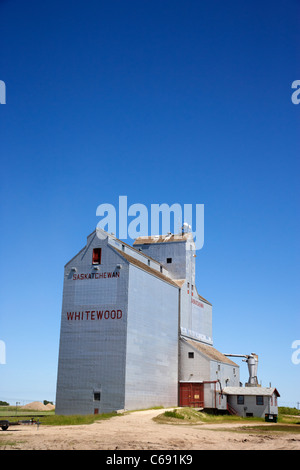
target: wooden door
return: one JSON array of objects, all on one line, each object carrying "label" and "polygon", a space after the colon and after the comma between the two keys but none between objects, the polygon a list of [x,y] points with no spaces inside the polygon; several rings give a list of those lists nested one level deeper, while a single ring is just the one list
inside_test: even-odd
[{"label": "wooden door", "polygon": [[199,408],[204,408],[204,383],[180,383],[180,406],[185,406]]}]

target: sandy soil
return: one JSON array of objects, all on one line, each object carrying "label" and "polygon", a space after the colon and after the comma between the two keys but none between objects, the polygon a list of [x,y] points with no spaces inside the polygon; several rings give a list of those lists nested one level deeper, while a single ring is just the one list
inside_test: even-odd
[{"label": "sandy soil", "polygon": [[[294,450],[300,450],[300,435],[287,433],[273,433],[268,436],[262,435],[254,435],[246,432],[238,433],[225,431],[220,429],[228,428],[233,430],[241,424],[165,425],[156,423],[151,419],[155,416],[161,414],[163,410],[147,410],[116,417],[89,425],[69,426],[46,426],[28,425],[12,426],[6,431],[0,431],[0,449],[5,450],[17,449],[22,450],[167,450]],[[5,445],[5,442],[15,443],[12,445]],[[265,427],[274,425],[266,422]]]}]

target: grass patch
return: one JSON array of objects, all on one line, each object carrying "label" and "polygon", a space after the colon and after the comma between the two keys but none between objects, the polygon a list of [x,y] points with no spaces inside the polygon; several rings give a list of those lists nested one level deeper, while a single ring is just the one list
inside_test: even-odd
[{"label": "grass patch", "polygon": [[297,417],[289,415],[283,415],[279,414],[278,417],[278,422],[284,424],[298,424],[299,426],[300,422],[300,417]]},{"label": "grass patch", "polygon": [[254,422],[260,422],[265,421],[261,418],[243,418],[238,416],[226,415],[219,415],[207,413],[193,408],[184,407],[184,408],[175,409],[172,411],[167,411],[152,419],[156,422],[162,424],[181,424],[192,425],[212,423],[212,424],[223,423],[233,423],[247,421],[247,424],[251,420]]},{"label": "grass patch", "polygon": [[278,407],[278,414],[283,415],[288,415],[299,416],[300,418],[300,410],[294,407],[295,408],[285,407]]},{"label": "grass patch", "polygon": [[295,425],[295,424],[286,425],[280,424],[275,424],[275,423],[268,426],[259,426],[261,425],[253,426],[243,426],[236,429],[237,432],[244,432],[257,434],[263,434],[268,435],[274,433],[283,433],[281,432],[288,433],[300,433],[300,426]]},{"label": "grass patch", "polygon": [[163,413],[153,418],[155,422],[163,424],[193,424],[198,423],[200,419],[199,417],[200,415],[198,411],[192,408],[182,408],[178,409],[174,408],[173,411],[167,410]]},{"label": "grass patch", "polygon": [[164,406],[159,405],[157,406],[153,406],[153,407],[137,409],[123,411],[125,412],[122,414],[127,414],[137,412],[143,411],[154,410],[164,409]]},{"label": "grass patch", "polygon": [[181,419],[185,419],[185,416],[182,414],[180,414],[175,410],[171,411],[165,411],[164,414],[165,417],[170,418]]},{"label": "grass patch", "polygon": [[85,415],[68,415],[66,416],[62,415],[58,415],[46,416],[40,419],[41,425],[62,426],[79,425],[83,425],[92,424],[97,421],[106,420],[116,416],[123,416],[115,412],[109,413],[94,415],[95,414]]},{"label": "grass patch", "polygon": [[[210,427],[210,430],[226,431],[228,432],[257,434],[267,436],[272,434],[285,433],[300,433],[300,422],[299,417],[288,415],[278,415],[278,423],[265,423],[265,418],[253,417],[244,417],[229,415],[220,415],[208,413],[192,408],[185,407],[175,409],[172,411],[167,411],[152,419],[159,424],[182,425],[188,425],[217,424],[225,424],[232,423],[241,424],[237,427],[217,427],[219,428]],[[247,423],[247,426],[243,425]]]},{"label": "grass patch", "polygon": [[155,422],[163,424],[199,424],[221,422],[236,421],[242,418],[234,416],[214,415],[202,412],[194,408],[182,407],[184,408],[175,409],[172,411],[166,411],[153,419]]},{"label": "grass patch", "polygon": [[62,426],[91,424],[97,421],[108,419],[115,416],[120,416],[122,415],[115,412],[95,415],[94,414],[88,415],[55,415],[55,410],[48,411],[22,410],[18,409],[16,413],[16,407],[6,406],[4,407],[0,407],[0,419],[6,419],[11,422],[14,422],[24,420],[29,420],[32,418],[39,421],[41,425]]},{"label": "grass patch", "polygon": [[0,440],[0,447],[9,446],[15,446],[19,443],[16,441]]}]

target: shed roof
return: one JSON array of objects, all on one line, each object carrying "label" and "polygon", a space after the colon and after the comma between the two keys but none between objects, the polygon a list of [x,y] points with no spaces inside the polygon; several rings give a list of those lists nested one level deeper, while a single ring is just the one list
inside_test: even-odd
[{"label": "shed roof", "polygon": [[217,350],[213,347],[209,345],[193,340],[187,338],[183,338],[188,344],[196,349],[201,353],[210,359],[216,361],[232,365],[236,367],[240,367],[239,366],[223,354]]},{"label": "shed roof", "polygon": [[257,386],[253,387],[249,386],[251,387],[226,387],[223,389],[223,393],[227,395],[242,395],[255,396],[259,395],[260,396],[272,396],[274,392],[279,398],[280,395],[276,388],[268,387],[261,387]]}]

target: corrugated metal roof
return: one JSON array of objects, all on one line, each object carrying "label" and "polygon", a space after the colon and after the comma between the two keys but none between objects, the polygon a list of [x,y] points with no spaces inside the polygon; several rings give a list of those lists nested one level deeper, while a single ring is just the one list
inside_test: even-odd
[{"label": "corrugated metal roof", "polygon": [[210,305],[212,305],[209,301],[204,298],[197,293],[198,296],[200,300],[201,300],[206,303]]},{"label": "corrugated metal roof", "polygon": [[[115,250],[123,257],[132,264],[144,270],[177,287],[182,288],[183,284],[187,281],[185,279],[181,280],[172,279],[168,276],[148,266],[147,265],[124,252],[111,245],[109,246]],[[202,297],[197,293],[199,299],[205,302],[210,305],[212,305],[211,303]],[[154,261],[159,264],[156,260],[152,260]]]},{"label": "corrugated metal roof", "polygon": [[[186,280],[184,279],[173,279],[155,270],[125,253],[110,245],[110,247],[114,249],[126,259],[133,264],[156,276],[177,287],[182,288]],[[152,238],[154,239],[161,238],[165,241],[170,241],[166,239],[171,237],[171,241],[184,241],[188,239],[191,235],[191,233],[183,233],[185,234],[170,235],[146,237],[138,237],[133,244],[144,244],[139,241]],[[119,240],[115,235],[109,234],[103,230],[99,229],[104,232],[106,236],[111,238],[115,240],[121,244],[126,246],[140,255],[160,265],[161,263],[140,251],[128,244],[123,241]],[[77,255],[86,250],[87,246],[85,246],[70,260],[66,263],[65,268],[74,260]],[[200,300],[205,302],[210,305],[213,305],[199,294],[195,285],[197,294]],[[97,230],[94,230],[87,238],[91,237],[92,235],[96,236]],[[153,241],[154,244],[158,241]],[[163,265],[165,270],[166,270],[165,266]]]},{"label": "corrugated metal roof", "polygon": [[142,262],[138,260],[124,252],[119,250],[111,245],[109,246],[130,263],[157,277],[166,282],[178,288],[179,287],[177,283],[167,276],[152,268],[148,266]]},{"label": "corrugated metal roof", "polygon": [[185,341],[191,346],[198,350],[201,353],[210,359],[213,360],[224,363],[239,367],[239,366],[213,347],[209,345],[196,341],[186,338],[181,338]]},{"label": "corrugated metal roof", "polygon": [[223,393],[229,395],[243,395],[254,396],[258,395],[263,396],[270,396],[275,392],[279,397],[280,395],[276,388],[268,387],[260,387],[257,386],[253,387],[226,387],[223,389]]},{"label": "corrugated metal roof", "polygon": [[186,233],[182,234],[169,234],[165,235],[145,236],[139,237],[134,241],[133,245],[148,244],[172,242],[181,242],[189,240],[193,240],[192,234],[190,233]]},{"label": "corrugated metal roof", "polygon": [[180,288],[185,284],[186,280],[184,279],[173,279],[173,280]]}]

